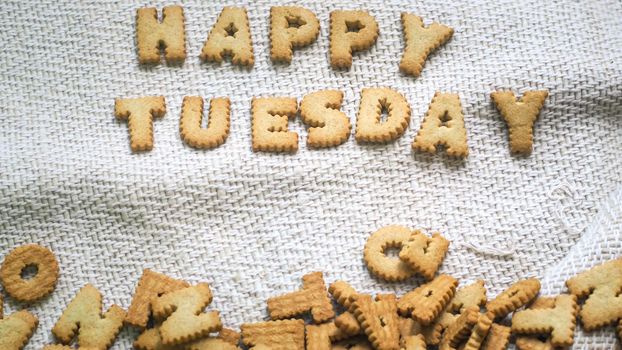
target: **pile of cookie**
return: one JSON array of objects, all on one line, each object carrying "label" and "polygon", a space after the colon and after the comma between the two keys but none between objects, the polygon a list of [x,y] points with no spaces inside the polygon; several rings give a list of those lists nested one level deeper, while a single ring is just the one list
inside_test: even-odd
[{"label": "pile of cookie", "polygon": [[[617,333],[622,334],[622,306],[619,295],[622,290],[622,259],[611,260],[572,277],[566,283],[570,293],[549,297],[538,297],[540,282],[534,278],[518,281],[492,300],[487,299],[483,280],[459,288],[456,278],[437,272],[448,250],[450,242],[439,233],[429,235],[401,226],[386,226],[372,234],[365,245],[364,260],[372,273],[388,281],[401,281],[418,274],[428,281],[399,297],[394,294],[379,294],[375,296],[357,291],[345,281],[334,281],[327,289],[322,272],[313,272],[302,276],[302,287],[296,291],[267,299],[269,321],[242,324],[239,332],[223,327],[219,312],[205,310],[212,301],[212,291],[207,283],[190,284],[147,269],[143,272],[127,312],[115,304],[102,314],[102,295],[91,283],[80,289],[53,326],[52,333],[60,344],[44,346],[43,350],[70,350],[74,338],[80,350],[105,350],[111,346],[124,324],[139,328],[142,332],[133,343],[138,350],[239,350],[243,348],[258,350],[421,350],[434,347],[444,350],[457,349],[506,349],[514,333],[517,347],[522,350],[565,348],[573,344],[577,313],[587,332],[619,321]],[[59,267],[55,256],[49,249],[33,244],[17,247],[6,256],[0,269],[0,279],[7,294],[19,301],[29,304],[49,295],[55,288],[59,275]],[[20,350],[25,346],[39,323],[37,317],[25,309],[3,318],[0,296],[0,350]],[[28,278],[23,277],[24,270],[32,266],[36,268],[35,276]],[[389,248],[401,249],[398,257],[387,256]],[[578,298],[586,300],[579,313]]]}]

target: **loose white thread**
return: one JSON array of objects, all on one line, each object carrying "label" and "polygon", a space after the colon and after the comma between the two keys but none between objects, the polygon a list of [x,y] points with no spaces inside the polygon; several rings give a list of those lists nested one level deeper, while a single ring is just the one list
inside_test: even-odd
[{"label": "loose white thread", "polygon": [[[564,229],[573,234],[577,235],[584,231],[587,227],[587,224],[578,229],[570,222],[566,214],[566,210],[572,207],[577,208],[589,208],[582,199],[579,198],[574,187],[566,181],[556,182],[548,194],[548,196],[551,200],[555,200],[559,202],[559,205],[554,206],[553,211],[554,216],[561,222]],[[567,200],[569,204],[563,204]]]},{"label": "loose white thread", "polygon": [[[491,256],[505,257],[514,255],[515,251],[515,248],[501,249],[497,248],[467,241],[462,245],[478,253]],[[514,246],[512,238],[511,246]]]}]

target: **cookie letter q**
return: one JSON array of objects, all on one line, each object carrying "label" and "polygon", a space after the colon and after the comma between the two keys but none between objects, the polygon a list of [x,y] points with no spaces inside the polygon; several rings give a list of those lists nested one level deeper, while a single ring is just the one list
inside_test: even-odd
[{"label": "cookie letter q", "polygon": [[225,55],[231,55],[233,64],[252,67],[254,63],[254,57],[249,24],[247,13],[245,8],[231,7],[224,7],[217,21],[209,34],[208,38],[203,47],[200,56],[201,59],[213,62],[222,62]]},{"label": "cookie letter q", "polygon": [[183,9],[180,5],[164,7],[162,13],[162,22],[158,21],[157,8],[141,8],[137,10],[136,23],[136,34],[138,58],[141,64],[156,64],[160,62],[160,48],[164,48],[164,56],[167,62],[177,62],[182,61],[186,58],[185,39],[184,16]]},{"label": "cookie letter q", "polygon": [[319,34],[320,24],[315,14],[309,10],[301,7],[286,6],[271,7],[270,14],[271,18],[270,36],[271,44],[270,57],[273,62],[285,62],[290,63],[293,55],[293,48],[299,48],[309,45],[315,41]]},{"label": "cookie letter q", "polygon": [[153,97],[147,97],[128,99],[115,99],[115,116],[120,120],[128,120],[128,124],[130,137],[130,144],[132,151],[136,152],[143,151],[150,151],[153,147],[153,117],[161,117],[165,114],[166,110],[165,100],[163,96],[155,96]]},{"label": "cookie letter q", "polygon": [[352,55],[353,51],[360,51],[368,49],[375,44],[379,32],[377,23],[373,16],[364,11],[333,11],[330,14],[330,61],[332,68],[344,68],[349,69],[352,64]]}]

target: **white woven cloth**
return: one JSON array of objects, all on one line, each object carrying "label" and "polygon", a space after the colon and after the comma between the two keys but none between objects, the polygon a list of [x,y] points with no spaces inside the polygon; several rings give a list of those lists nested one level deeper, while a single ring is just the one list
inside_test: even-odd
[{"label": "white woven cloth", "polygon": [[[137,62],[134,37],[136,8],[146,5],[161,7],[172,2],[130,1],[87,2],[63,0],[9,1],[0,5],[0,117],[0,258],[17,245],[33,242],[50,247],[60,259],[62,277],[54,294],[28,308],[40,318],[40,325],[26,349],[37,349],[54,341],[50,330],[65,306],[86,282],[92,283],[102,291],[106,308],[113,302],[127,308],[142,269],[146,267],[192,282],[209,281],[215,295],[211,308],[219,309],[227,327],[266,318],[265,299],[298,288],[303,273],[324,270],[327,282],[345,278],[361,291],[408,291],[419,282],[392,284],[372,278],[362,262],[362,248],[369,234],[384,225],[397,224],[443,233],[453,241],[442,269],[466,283],[483,277],[491,298],[520,277],[541,277],[544,294],[564,293],[564,279],[601,261],[622,256],[622,3],[618,1],[437,1],[399,2],[369,1],[357,4],[341,0],[295,2],[316,12],[322,25],[318,42],[296,52],[290,66],[274,65],[269,61],[268,8],[279,1],[184,2],[188,57],[182,66],[141,67]],[[343,109],[354,122],[362,87],[389,86],[405,94],[413,110],[409,129],[395,144],[361,147],[352,138],[344,145],[323,151],[305,147],[306,130],[298,117],[289,127],[300,134],[301,148],[293,155],[255,154],[250,147],[250,101],[253,96],[301,96],[320,89],[338,89],[345,92]],[[471,155],[463,162],[411,153],[410,145],[436,90],[461,94]],[[198,54],[223,5],[244,5],[249,11],[256,62],[252,70],[200,62]],[[226,143],[213,151],[197,151],[184,145],[177,130],[182,99],[186,95],[227,96],[232,100],[231,133]],[[543,87],[551,91],[535,128],[535,149],[529,158],[510,156],[506,127],[488,96],[495,89],[511,89],[518,93]],[[327,60],[329,11],[336,9],[367,9],[379,21],[380,37],[372,50],[355,55],[351,71],[332,71]],[[408,11],[455,28],[453,39],[430,57],[420,78],[402,76],[397,67],[404,46],[399,12]],[[155,123],[155,150],[144,154],[130,153],[126,123],[114,121],[114,98],[165,95],[168,113]],[[589,335],[578,332],[575,349],[611,349],[616,342],[613,327]],[[136,332],[125,328],[112,349],[129,349]],[[8,312],[25,307],[7,299]]]}]

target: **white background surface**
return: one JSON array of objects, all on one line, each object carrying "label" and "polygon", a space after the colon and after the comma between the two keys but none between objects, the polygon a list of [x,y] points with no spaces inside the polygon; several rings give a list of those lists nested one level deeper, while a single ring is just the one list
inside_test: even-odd
[{"label": "white background surface", "polygon": [[[34,242],[50,247],[59,258],[62,275],[55,293],[28,308],[40,318],[40,326],[26,349],[38,349],[54,340],[50,331],[66,304],[87,281],[103,291],[106,308],[113,302],[127,308],[138,278],[145,266],[192,282],[209,281],[215,295],[212,307],[220,310],[226,327],[266,318],[265,299],[298,288],[302,274],[321,269],[328,283],[343,278],[362,291],[409,291],[418,281],[389,285],[370,276],[362,261],[362,247],[369,234],[385,224],[400,224],[445,234],[453,242],[442,269],[466,283],[484,277],[491,297],[517,279],[529,276],[541,277],[545,294],[561,293],[564,279],[601,261],[620,256],[622,228],[622,157],[622,4],[618,1],[603,1],[391,2],[373,1],[357,4],[343,1],[295,2],[314,11],[322,24],[318,42],[296,52],[291,66],[275,65],[269,61],[268,22],[270,6],[281,2],[184,2],[188,57],[182,66],[141,67],[136,60],[134,35],[135,9],[145,5],[161,7],[174,2],[58,1],[5,1],[0,9],[0,38],[3,43],[0,64],[0,257],[19,244]],[[405,94],[412,108],[411,124],[405,135],[393,144],[379,146],[359,145],[352,138],[341,147],[312,151],[305,146],[306,130],[298,117],[289,127],[300,134],[300,150],[294,155],[256,154],[250,150],[250,101],[253,96],[301,96],[320,89],[341,89],[345,94],[343,109],[354,122],[362,87],[389,86]],[[436,90],[461,94],[471,155],[464,161],[411,153],[410,145]],[[197,56],[223,5],[247,6],[255,51],[255,66],[250,71],[230,65],[202,64]],[[184,145],[177,130],[183,96],[228,96],[232,102],[231,133],[225,145],[210,151],[197,151]],[[351,71],[333,71],[327,60],[329,11],[336,9],[367,9],[380,23],[380,37],[373,49],[355,56]],[[507,129],[488,94],[499,88],[518,92],[545,88],[551,93],[536,124],[534,153],[526,159],[509,155]],[[408,11],[455,28],[453,39],[430,57],[419,79],[397,72],[403,45],[400,11]],[[114,98],[165,95],[168,113],[155,123],[155,149],[147,154],[131,154],[126,123],[114,120]],[[610,349],[616,341],[612,328],[586,336],[578,335],[575,348]],[[135,332],[126,328],[112,349],[130,349]],[[506,256],[482,254],[469,246],[507,250]],[[8,312],[24,307],[8,299]]]}]

